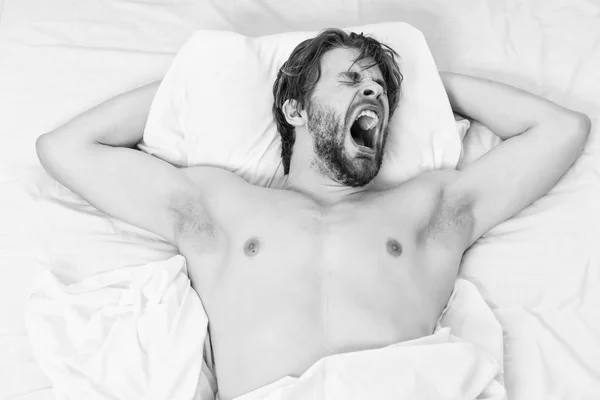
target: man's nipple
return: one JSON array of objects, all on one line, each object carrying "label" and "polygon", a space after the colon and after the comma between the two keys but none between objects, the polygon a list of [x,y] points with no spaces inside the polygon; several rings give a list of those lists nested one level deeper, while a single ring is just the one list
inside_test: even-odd
[{"label": "man's nipple", "polygon": [[387,242],[387,249],[388,253],[395,257],[397,257],[401,255],[402,251],[402,246],[397,240],[389,238]]},{"label": "man's nipple", "polygon": [[244,247],[244,253],[248,256],[254,256],[259,252],[260,248],[260,243],[258,239],[254,237],[252,237],[245,242]]}]

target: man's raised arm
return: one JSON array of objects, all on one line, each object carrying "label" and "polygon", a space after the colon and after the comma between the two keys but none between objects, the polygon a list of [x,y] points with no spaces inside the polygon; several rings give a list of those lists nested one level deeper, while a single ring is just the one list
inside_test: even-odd
[{"label": "man's raised arm", "polygon": [[173,196],[186,189],[187,179],[178,169],[165,162],[133,149],[142,137],[151,104],[159,83],[153,83],[113,98],[76,117],[64,125],[39,137],[36,143],[36,148],[41,164],[59,182],[85,199],[101,211],[142,228],[157,233],[172,243],[176,240],[174,218],[170,209]]},{"label": "man's raised arm", "polygon": [[440,73],[454,111],[481,122],[504,140],[501,144],[461,171],[457,172],[455,178],[447,186],[445,193],[446,200],[468,211],[474,220],[468,241],[468,246],[494,226],[513,216],[549,191],[583,151],[590,129],[590,121],[587,116],[560,106],[547,100],[516,88],[500,83],[453,73]]}]

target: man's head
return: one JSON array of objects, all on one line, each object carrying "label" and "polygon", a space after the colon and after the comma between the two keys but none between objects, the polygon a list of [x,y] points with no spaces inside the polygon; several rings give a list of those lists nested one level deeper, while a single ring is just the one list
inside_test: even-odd
[{"label": "man's head", "polygon": [[273,112],[282,140],[282,155],[285,174],[289,173],[292,151],[296,138],[296,128],[304,127],[312,138],[314,157],[311,164],[323,174],[347,186],[363,186],[374,178],[380,167],[387,134],[387,123],[399,100],[402,77],[394,57],[396,51],[372,38],[336,29],[327,29],[312,39],[307,40],[298,45],[281,68],[273,87],[274,99]]}]

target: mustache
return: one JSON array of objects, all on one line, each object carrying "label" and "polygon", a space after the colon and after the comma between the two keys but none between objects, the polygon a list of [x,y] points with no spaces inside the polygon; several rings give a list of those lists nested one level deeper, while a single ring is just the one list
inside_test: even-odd
[{"label": "mustache", "polygon": [[379,102],[375,100],[364,100],[357,103],[351,107],[350,111],[354,111],[358,108],[366,105],[368,106],[372,106],[378,109],[378,110],[382,110],[383,108],[382,104]]}]

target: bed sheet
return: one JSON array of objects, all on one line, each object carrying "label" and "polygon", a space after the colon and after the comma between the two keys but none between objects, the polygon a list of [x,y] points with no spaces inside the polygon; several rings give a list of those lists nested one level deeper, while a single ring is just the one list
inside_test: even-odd
[{"label": "bed sheet", "polygon": [[[551,193],[512,219],[494,229],[472,247],[463,259],[462,276],[475,283],[505,329],[505,378],[510,399],[598,398],[600,391],[600,133],[600,4],[585,0],[501,1],[459,0],[454,2],[405,0],[263,1],[175,1],[93,0],[82,2],[67,0],[0,0],[0,273],[0,399],[51,400],[51,384],[35,362],[28,346],[23,317],[31,277],[47,262],[66,279],[77,280],[92,273],[167,258],[176,251],[156,237],[101,215],[82,201],[52,182],[38,164],[34,149],[35,138],[105,98],[162,77],[179,46],[197,29],[226,29],[253,35],[400,20],[410,23],[424,32],[439,68],[494,78],[527,89],[592,116],[594,126],[586,152]],[[53,259],[44,258],[38,249],[52,249]]]}]

